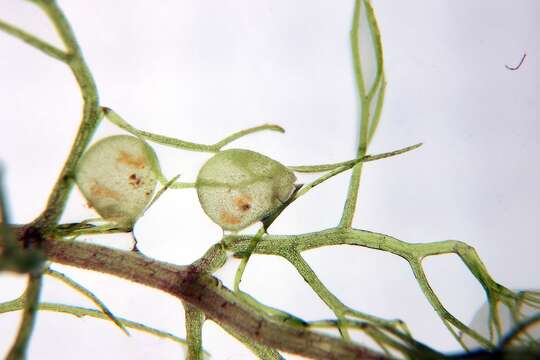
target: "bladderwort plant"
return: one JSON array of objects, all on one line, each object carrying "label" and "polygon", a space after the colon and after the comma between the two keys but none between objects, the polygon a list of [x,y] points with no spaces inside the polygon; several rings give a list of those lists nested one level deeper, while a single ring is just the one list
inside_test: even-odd
[{"label": "bladderwort plant", "polygon": [[[284,132],[278,125],[263,125],[237,132],[214,144],[199,144],[136,129],[111,109],[100,105],[96,86],[70,24],[54,0],[32,0],[51,21],[63,42],[65,49],[60,49],[17,27],[0,20],[0,29],[68,66],[78,83],[84,102],[81,123],[71,150],[52,190],[44,211],[31,224],[13,225],[0,188],[0,270],[28,274],[27,290],[18,298],[0,304],[0,313],[22,311],[22,321],[6,360],[25,359],[35,320],[41,310],[81,316],[87,316],[112,321],[124,332],[133,329],[175,341],[187,347],[188,360],[204,358],[202,330],[205,319],[211,319],[240,341],[260,359],[282,359],[280,351],[317,359],[444,359],[537,358],[540,354],[539,344],[527,331],[540,321],[540,313],[525,319],[521,310],[524,305],[540,310],[540,292],[514,292],[497,283],[490,275],[474,248],[460,241],[447,241],[427,243],[407,243],[389,235],[352,228],[363,163],[402,154],[417,148],[420,144],[382,154],[368,155],[368,147],[378,126],[384,101],[386,84],[381,37],[370,0],[356,0],[350,37],[360,110],[357,154],[340,163],[302,166],[287,166],[262,154],[242,149],[223,149],[237,139],[255,132],[270,130]],[[380,318],[347,306],[326,287],[302,256],[302,252],[322,246],[354,245],[391,253],[407,261],[424,295],[449,331],[464,348],[461,354],[444,354],[417,340],[403,321]],[[79,236],[131,232],[135,223],[162,193],[176,189],[196,190],[202,207],[207,215],[225,231],[223,237],[195,262],[188,265],[172,265],[147,257],[135,249],[124,251],[77,241]],[[164,291],[183,302],[186,319],[186,339],[116,316],[87,288],[49,266],[57,263],[105,273]],[[308,321],[259,301],[240,288],[243,273],[251,257],[259,254],[274,255],[286,259],[335,315],[332,319]],[[466,325],[446,309],[432,289],[424,271],[422,260],[439,254],[456,254],[484,289],[489,305],[489,337],[485,337]],[[267,230],[288,206],[325,181],[345,171],[351,171],[348,192],[340,222],[330,229],[295,235],[273,235]],[[195,183],[180,182],[178,176],[168,179],[161,173],[158,157],[151,148],[153,142],[183,150],[204,152],[213,154],[200,170]],[[97,308],[88,308],[39,301],[44,276],[55,278],[91,300]],[[101,218],[74,223],[58,223],[75,183]],[[374,80],[368,84],[359,43],[360,21],[366,21],[376,62]],[[232,290],[226,287],[212,275],[230,259],[230,255],[241,259]],[[96,128],[104,117],[130,134],[108,137],[89,146]],[[498,308],[501,304],[510,310],[515,326],[509,334],[502,333]],[[352,340],[352,332],[360,332],[370,337],[379,348],[373,349]],[[298,184],[294,173],[318,173],[323,174],[309,184]],[[464,337],[473,338],[483,349],[472,351],[465,346]],[[261,224],[255,235],[239,233],[243,228],[256,223]],[[319,329],[335,329],[340,337],[328,335]]]}]

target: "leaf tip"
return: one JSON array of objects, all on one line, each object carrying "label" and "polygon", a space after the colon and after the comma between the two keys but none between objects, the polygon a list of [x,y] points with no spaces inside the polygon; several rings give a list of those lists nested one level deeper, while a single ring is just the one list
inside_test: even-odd
[{"label": "leaf tip", "polygon": [[269,128],[272,130],[277,132],[284,133],[286,132],[284,128],[282,126],[275,124],[271,124],[270,123]]}]

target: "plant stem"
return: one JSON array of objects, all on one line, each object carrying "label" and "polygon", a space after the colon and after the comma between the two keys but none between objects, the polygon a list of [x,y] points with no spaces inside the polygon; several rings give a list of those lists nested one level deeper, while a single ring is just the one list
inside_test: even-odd
[{"label": "plant stem", "polygon": [[209,248],[203,256],[191,264],[191,265],[197,272],[201,273],[212,274],[221,268],[226,263],[227,259],[227,255],[224,247],[222,243],[216,243]]},{"label": "plant stem", "polygon": [[99,109],[98,96],[95,82],[82,54],[70,24],[54,0],[35,0],[34,2],[42,8],[52,22],[56,30],[60,36],[67,50],[67,62],[79,86],[84,101],[82,118],[79,128],[70,152],[49,197],[46,208],[34,222],[41,231],[50,231],[53,226],[57,224],[63,212],[69,194],[74,184],[74,172],[79,160],[90,141],[93,134],[99,123],[101,113]]},{"label": "plant stem", "polygon": [[32,273],[40,271],[45,260],[43,254],[39,249],[33,248],[22,249],[16,241],[14,230],[10,222],[5,195],[5,189],[3,183],[3,170],[0,165],[0,271],[7,270],[23,273]]},{"label": "plant stem", "polygon": [[172,184],[171,184],[170,188],[173,189],[191,189],[196,188],[196,183],[192,182],[191,183],[185,182],[176,182]]},{"label": "plant stem", "polygon": [[3,182],[4,175],[3,170],[0,166],[0,244],[3,246],[3,250],[0,254],[0,271],[5,265],[7,268],[7,264],[4,262],[10,262],[10,258],[14,256],[9,253],[17,252],[18,250],[16,240],[13,232],[9,224],[9,220],[8,213],[7,204],[5,196],[5,190]]},{"label": "plant stem", "polygon": [[[371,161],[385,158],[401,154],[415,149],[422,145],[421,143],[387,153],[376,155],[367,155],[362,158],[347,162],[335,164],[331,164],[302,167],[295,168],[308,172],[317,172],[331,169],[331,171],[308,184],[297,189],[291,196],[283,206],[279,208],[276,212],[270,215],[263,221],[263,225],[252,239],[246,255],[242,258],[234,279],[234,290],[238,293],[240,283],[245,269],[253,251],[261,237],[265,235],[267,230],[286,207],[316,186],[329,179],[353,167],[362,161]],[[346,329],[341,328],[344,339],[350,339]],[[338,312],[336,313],[339,317]]]},{"label": "plant stem", "polygon": [[[39,310],[61,313],[72,315],[80,318],[86,316],[103,320],[110,320],[108,316],[102,312],[94,309],[55,303],[45,303],[39,303]],[[116,318],[121,322],[123,326],[132,329],[137,330],[162,338],[171,340],[183,345],[187,345],[186,340],[180,338],[167,332],[161,331],[151,327],[129,320],[120,317]],[[21,298],[0,304],[0,314],[20,310],[24,308],[24,302]]]},{"label": "plant stem", "polygon": [[[432,306],[454,337],[458,336],[455,334],[449,324],[456,326],[460,330],[477,340],[482,346],[493,349],[495,347],[489,341],[468,327],[446,310],[431,287],[428,281],[424,271],[419,261],[415,259],[409,261],[413,273],[425,296]],[[459,340],[458,342],[463,346],[463,345]]]},{"label": "plant stem", "polygon": [[25,297],[24,304],[22,321],[16,338],[14,343],[5,359],[7,360],[22,360],[26,359],[27,350],[34,327],[39,304],[39,300],[42,283],[42,273],[30,273],[27,288],[24,297]]},{"label": "plant stem", "polygon": [[315,273],[299,253],[295,251],[291,251],[284,254],[284,257],[291,263],[306,282],[316,293],[319,297],[334,313],[337,319],[338,328],[343,338],[350,342],[351,338],[346,327],[341,324],[344,319],[345,313],[344,311],[345,307],[338,298],[329,291],[319,279]]},{"label": "plant stem", "polygon": [[143,139],[166,146],[189,151],[204,152],[209,152],[213,153],[218,152],[225,146],[238,139],[257,132],[269,130],[284,133],[285,131],[281,126],[270,124],[266,124],[238,131],[232,134],[212,145],[202,144],[187,141],[167,136],[156,134],[138,129],[130,124],[110,108],[104,107],[101,109],[109,121],[124,130]]},{"label": "plant stem", "polygon": [[63,51],[46,42],[31,34],[19,28],[1,20],[0,21],[0,30],[1,30],[21,40],[31,46],[41,51],[47,55],[52,57],[63,62],[67,62],[69,58],[67,54]]},{"label": "plant stem", "polygon": [[185,315],[186,337],[187,343],[188,345],[187,360],[203,360],[202,339],[202,329],[205,320],[204,313],[199,310],[195,307],[189,304],[184,302]]},{"label": "plant stem", "polygon": [[[298,235],[265,235],[258,243],[253,252],[260,254],[277,255],[287,258],[292,251],[300,252],[324,246],[339,245],[345,244],[365,247],[385,251],[401,257],[408,261],[419,284],[425,296],[446,326],[453,326],[473,338],[486,348],[493,349],[495,345],[465,325],[446,310],[431,288],[421,266],[421,260],[429,256],[453,253],[458,255],[484,288],[491,305],[501,301],[512,310],[519,302],[519,294],[515,294],[495,282],[491,277],[475,250],[470,246],[462,242],[453,240],[429,243],[407,243],[387,235],[362,230],[334,228],[317,232]],[[228,250],[233,252],[238,256],[242,256],[251,240],[252,236],[230,236],[223,239]],[[316,289],[317,294],[324,294],[324,290]]]},{"label": "plant stem", "polygon": [[262,237],[266,233],[266,229],[263,225],[258,231],[251,241],[247,250],[246,256],[242,258],[235,275],[233,288],[236,293],[240,290],[239,288],[242,278],[244,272],[251,255],[257,244]]},{"label": "plant stem", "polygon": [[367,140],[368,144],[370,144],[377,129],[380,121],[383,106],[386,92],[386,87],[387,85],[384,73],[381,79],[380,87],[373,115],[373,119],[369,127]]},{"label": "plant stem", "polygon": [[374,161],[391,157],[405,153],[416,149],[422,145],[422,142],[417,144],[393,151],[380,154],[372,155],[366,155],[361,158],[351,160],[337,163],[305,166],[288,166],[288,168],[296,172],[305,173],[312,173],[328,171],[334,170],[340,167],[351,167],[361,162],[367,162]]},{"label": "plant stem", "polygon": [[128,336],[130,335],[129,333],[123,325],[117,318],[99,298],[89,290],[69,277],[62,273],[56,271],[49,268],[46,270],[45,274],[50,276],[60,281],[79,292],[85,296],[93,302],[102,312]]},{"label": "plant stem", "polygon": [[194,266],[177,266],[161,262],[132,252],[118,250],[91,244],[48,238],[43,241],[43,250],[50,260],[54,262],[109,274],[162,290],[189,303],[205,313],[208,318],[223,326],[229,326],[234,332],[270,347],[288,352],[318,359],[340,360],[355,359],[386,359],[386,357],[357,344],[348,342],[329,336],[316,333],[301,327],[289,325],[284,322],[269,318],[256,308],[247,304],[239,297],[225,287],[216,278],[199,272]]},{"label": "plant stem", "polygon": [[[369,0],[356,0],[353,15],[352,28],[350,34],[351,47],[353,59],[353,66],[360,105],[360,113],[357,158],[362,158],[366,154],[368,146],[379,122],[383,104],[385,87],[386,85],[384,73],[382,46],[380,38],[380,34],[371,5]],[[375,81],[367,92],[363,71],[359,37],[361,24],[360,23],[362,4],[365,9],[367,21],[373,43],[376,60],[377,70]],[[353,221],[356,209],[362,171],[363,163],[358,163],[353,168],[349,184],[348,191],[341,219],[338,226],[342,228],[351,228]],[[377,88],[380,88],[374,115],[372,117],[371,107]]]},{"label": "plant stem", "polygon": [[269,130],[275,131],[277,132],[284,133],[285,131],[281,126],[272,124],[266,124],[258,126],[238,131],[225,138],[213,145],[216,148],[220,150],[227,145],[234,141],[247,135],[262,131]]}]

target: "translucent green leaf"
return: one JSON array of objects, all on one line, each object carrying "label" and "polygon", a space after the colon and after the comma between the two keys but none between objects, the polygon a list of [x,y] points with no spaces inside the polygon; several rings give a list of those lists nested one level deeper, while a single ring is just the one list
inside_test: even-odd
[{"label": "translucent green leaf", "polygon": [[276,161],[256,152],[238,149],[230,149],[216,154],[205,163],[199,172],[196,185],[199,199],[202,207],[206,214],[217,224],[225,230],[238,231],[260,220],[288,199],[294,189],[295,175],[288,168]]},{"label": "translucent green leaf", "polygon": [[156,186],[156,175],[159,171],[158,160],[153,150],[143,141],[136,137],[128,135],[118,135],[105,138],[92,145],[83,156],[77,169],[76,180],[79,188],[87,200],[89,205],[95,209],[104,219],[116,222],[125,226],[131,226],[143,212],[150,201]]}]

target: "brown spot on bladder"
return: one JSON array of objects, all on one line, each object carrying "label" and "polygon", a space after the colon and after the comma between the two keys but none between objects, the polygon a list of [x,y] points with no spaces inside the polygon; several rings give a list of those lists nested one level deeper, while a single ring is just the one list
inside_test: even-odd
[{"label": "brown spot on bladder", "polygon": [[118,162],[126,165],[129,167],[141,169],[145,167],[145,158],[142,156],[138,156],[138,157],[125,151],[120,151],[118,156],[117,159]]},{"label": "brown spot on bladder", "polygon": [[94,196],[105,198],[111,198],[117,200],[121,199],[121,195],[117,192],[108,188],[108,187],[98,184],[95,180],[90,189],[90,190]]},{"label": "brown spot on bladder", "polygon": [[237,195],[233,200],[236,206],[242,211],[247,211],[251,209],[251,199],[249,196],[243,195]]},{"label": "brown spot on bladder", "polygon": [[127,178],[129,178],[129,182],[134,188],[138,188],[139,187],[143,184],[141,179],[139,176],[138,178],[136,174],[132,174]]},{"label": "brown spot on bladder", "polygon": [[226,211],[222,211],[220,215],[220,221],[226,224],[231,225],[236,225],[240,223],[240,221],[239,217],[233,215]]}]

